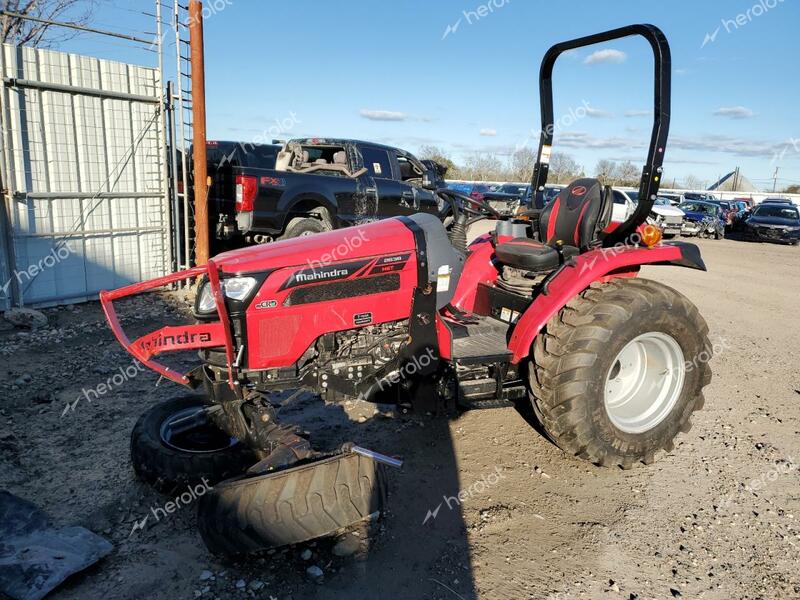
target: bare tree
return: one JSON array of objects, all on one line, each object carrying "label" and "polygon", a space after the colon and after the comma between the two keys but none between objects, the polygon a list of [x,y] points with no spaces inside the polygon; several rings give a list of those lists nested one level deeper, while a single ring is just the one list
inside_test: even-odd
[{"label": "bare tree", "polygon": [[423,160],[432,160],[446,167],[447,169],[447,176],[450,178],[458,178],[459,168],[450,157],[445,150],[439,147],[431,145],[422,145],[417,153],[417,157]]},{"label": "bare tree", "polygon": [[94,11],[96,0],[2,0],[2,7],[4,11],[22,16],[3,15],[0,24],[0,41],[14,45],[47,46],[73,37],[80,32],[73,30],[55,27],[50,23],[22,18],[23,16],[48,21],[59,21],[75,25],[87,25]]},{"label": "bare tree", "polygon": [[689,174],[684,178],[683,182],[683,186],[685,189],[696,190],[702,189],[702,184],[701,180],[697,177],[691,174]]},{"label": "bare tree", "polygon": [[575,179],[583,176],[583,169],[570,155],[558,152],[554,152],[551,157],[549,169],[549,173],[552,178],[552,183],[562,184],[569,183]]},{"label": "bare tree", "polygon": [[636,186],[640,183],[641,175],[639,169],[630,161],[626,161],[618,166],[616,169],[616,179],[618,184],[624,186]]},{"label": "bare tree", "polygon": [[476,181],[500,181],[506,179],[507,174],[501,161],[495,155],[487,153],[476,153],[466,158],[462,173],[464,179]]},{"label": "bare tree", "polygon": [[617,167],[616,162],[604,159],[598,161],[595,169],[597,180],[598,178],[603,185],[613,185],[616,183],[617,175]]},{"label": "bare tree", "polygon": [[531,180],[532,175],[537,156],[534,150],[526,146],[515,151],[511,156],[509,162],[509,168],[508,179],[519,182],[526,182]]}]

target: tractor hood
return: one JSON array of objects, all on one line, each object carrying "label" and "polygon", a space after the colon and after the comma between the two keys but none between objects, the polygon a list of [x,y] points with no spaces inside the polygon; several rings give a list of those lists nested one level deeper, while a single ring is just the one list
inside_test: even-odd
[{"label": "tractor hood", "polygon": [[213,259],[218,268],[225,274],[242,274],[258,272],[291,266],[307,265],[313,268],[351,259],[368,257],[390,252],[415,251],[414,235],[399,219],[388,219],[337,230],[224,252]]}]

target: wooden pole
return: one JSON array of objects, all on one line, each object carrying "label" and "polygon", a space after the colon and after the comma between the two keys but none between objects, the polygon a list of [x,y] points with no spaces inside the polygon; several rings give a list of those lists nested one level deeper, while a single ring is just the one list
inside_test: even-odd
[{"label": "wooden pole", "polygon": [[202,3],[198,0],[189,0],[189,27],[190,41],[193,149],[195,220],[195,265],[205,265],[209,258],[209,235],[208,204],[207,200],[208,188],[207,181],[206,130],[205,84],[204,77],[204,53]]}]

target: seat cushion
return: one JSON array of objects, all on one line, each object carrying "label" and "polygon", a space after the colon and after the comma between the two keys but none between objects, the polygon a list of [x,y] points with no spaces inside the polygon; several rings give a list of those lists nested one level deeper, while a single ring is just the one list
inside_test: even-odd
[{"label": "seat cushion", "polygon": [[[523,270],[536,272],[551,271],[559,266],[559,255],[555,248],[529,238],[517,238],[510,241],[498,244],[496,248],[496,255],[498,260],[505,265]],[[562,250],[567,259],[580,253],[578,248],[570,246],[563,246]]]}]

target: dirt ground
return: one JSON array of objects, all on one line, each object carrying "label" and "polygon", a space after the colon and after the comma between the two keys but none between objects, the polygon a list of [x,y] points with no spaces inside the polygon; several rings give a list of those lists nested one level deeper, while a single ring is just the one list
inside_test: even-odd
[{"label": "dirt ground", "polygon": [[[97,565],[65,582],[52,596],[67,599],[189,598],[346,599],[391,598],[491,599],[800,598],[800,472],[800,351],[796,342],[800,331],[800,248],[709,240],[700,242],[709,273],[670,267],[646,267],[642,274],[677,288],[697,304],[708,322],[717,352],[711,363],[715,377],[706,391],[706,406],[672,452],[653,465],[628,471],[599,468],[567,456],[541,437],[514,408],[472,412],[450,422],[408,418],[355,402],[341,410],[306,395],[285,408],[286,418],[303,424],[320,444],[333,446],[346,439],[406,459],[402,469],[391,471],[390,510],[368,536],[364,528],[342,534],[358,541],[356,554],[342,557],[333,553],[334,538],[232,563],[209,554],[196,531],[194,506],[186,506],[133,532],[133,524],[169,500],[135,479],[128,455],[129,434],[140,412],[181,390],[149,372],[137,373],[97,398],[72,403],[133,363],[112,338],[97,303],[46,311],[51,326],[34,332],[0,331],[0,487],[37,503],[63,525],[83,525],[113,542],[114,551]],[[162,308],[144,299],[129,307],[142,327],[161,324]],[[324,576],[314,579],[306,571],[314,565]]]}]

